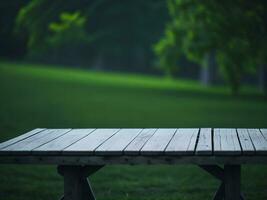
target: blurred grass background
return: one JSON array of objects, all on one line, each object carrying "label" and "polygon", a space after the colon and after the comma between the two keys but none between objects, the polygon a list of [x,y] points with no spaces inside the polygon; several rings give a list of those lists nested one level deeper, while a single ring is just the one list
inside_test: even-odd
[{"label": "blurred grass background", "polygon": [[[234,97],[229,95],[231,91],[223,86],[206,88],[193,81],[183,80],[171,80],[151,76],[119,74],[49,67],[44,65],[17,64],[8,62],[0,62],[0,87],[1,91],[0,106],[0,142],[37,127],[60,128],[69,127],[74,128],[89,127],[266,127],[267,121],[266,115],[267,111],[267,104],[257,89],[246,86],[242,88],[240,96]],[[194,166],[108,166],[93,175],[91,179],[98,200],[125,199],[179,199],[183,200],[196,199],[211,199],[219,183],[206,173]],[[63,182],[61,177],[57,174],[55,166],[34,166],[0,165],[0,200],[58,199],[63,191]],[[267,168],[263,166],[245,166],[242,170],[242,189],[246,199],[254,199],[263,200],[267,198],[267,183],[265,179],[267,175]]]}]

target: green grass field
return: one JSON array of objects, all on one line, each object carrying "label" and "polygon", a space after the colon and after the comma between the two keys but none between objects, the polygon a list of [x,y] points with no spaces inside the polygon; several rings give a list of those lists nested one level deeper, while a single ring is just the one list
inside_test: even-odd
[{"label": "green grass field", "polygon": [[[0,106],[0,141],[10,138],[36,127],[47,127],[51,128],[76,127],[267,127],[267,102],[262,97],[260,92],[253,88],[243,87],[240,97],[232,97],[229,90],[224,87],[218,87],[206,88],[193,81],[179,80],[170,80],[156,77],[135,75],[102,73],[34,65],[15,64],[0,62],[0,87],[1,91]],[[108,166],[93,175],[91,179],[98,200],[146,199],[201,200],[211,199],[219,183],[207,174],[195,166],[161,166]],[[58,199],[63,191],[63,184],[62,179],[56,172],[56,166],[26,166],[6,165],[0,167],[0,200],[17,200]],[[242,170],[242,189],[246,199],[253,199],[262,200],[267,199],[267,167],[261,166],[245,166]]]}]

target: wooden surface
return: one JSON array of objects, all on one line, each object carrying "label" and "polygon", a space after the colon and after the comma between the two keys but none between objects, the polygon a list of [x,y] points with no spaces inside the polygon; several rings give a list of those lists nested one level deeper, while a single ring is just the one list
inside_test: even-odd
[{"label": "wooden surface", "polygon": [[142,148],[147,142],[155,133],[158,130],[156,129],[143,129],[141,133],[125,148],[124,153],[128,155],[137,155],[141,152],[140,151]]},{"label": "wooden surface", "polygon": [[103,143],[94,150],[96,151],[94,151],[96,155],[122,155],[124,150],[139,133],[140,133],[142,129],[120,129],[117,133]]},{"label": "wooden surface", "polygon": [[214,154],[217,155],[228,155],[226,154],[233,155],[240,155],[241,153],[241,147],[239,142],[238,135],[236,129],[214,129],[214,137],[213,141],[214,147]]},{"label": "wooden surface", "polygon": [[166,148],[173,137],[177,129],[158,129],[155,133],[147,142],[142,148],[140,151],[141,154],[146,155],[160,155],[164,154]]},{"label": "wooden surface", "polygon": [[[58,158],[58,163],[67,162],[71,160],[72,164],[76,162],[91,163],[95,160],[101,164],[117,162],[120,163],[131,163],[136,164],[143,161],[146,164],[157,162],[160,163],[177,163],[179,159],[184,162],[193,163],[196,161],[199,163],[206,163],[227,162],[228,164],[235,163],[256,163],[258,158],[260,162],[265,162],[267,154],[267,129],[245,129],[195,128],[191,129],[187,128],[174,128],[122,129],[35,129],[22,135],[4,142],[0,143],[0,163],[24,163],[45,163],[56,163]],[[52,159],[51,162],[47,159]]]},{"label": "wooden surface", "polygon": [[17,143],[17,142],[27,138],[37,133],[42,131],[43,130],[45,129],[36,128],[38,129],[35,129],[26,133],[15,138],[9,140],[0,144],[0,149],[2,149],[13,144]]},{"label": "wooden surface", "polygon": [[245,155],[253,155],[255,153],[255,149],[251,138],[249,133],[247,129],[237,129],[238,134],[240,143],[242,149],[242,153]]},{"label": "wooden surface", "polygon": [[254,146],[255,150],[256,153],[259,154],[265,154],[266,156],[267,148],[267,141],[265,137],[264,137],[262,133],[267,129],[260,129],[262,130],[256,129],[248,129],[248,132]]},{"label": "wooden surface", "polygon": [[199,155],[212,155],[213,149],[212,133],[212,129],[210,128],[202,128],[200,131],[197,145],[196,146],[196,154]]},{"label": "wooden surface", "polygon": [[72,145],[62,150],[63,154],[75,154],[79,155],[82,154],[89,155],[94,153],[94,150],[110,138],[116,133],[120,130],[118,129],[99,129],[95,130],[87,136],[81,140],[80,140]]},{"label": "wooden surface", "polygon": [[199,129],[178,129],[171,140],[170,141],[166,148],[165,153],[165,154],[182,155],[186,154],[193,155],[195,151],[196,143],[198,135]]},{"label": "wooden surface", "polygon": [[63,149],[65,149],[70,146],[76,142],[77,142],[85,137],[95,130],[96,129],[74,129],[59,137],[53,140],[34,149],[33,148],[33,153],[36,154],[56,154],[60,153]]},{"label": "wooden surface", "polygon": [[10,154],[15,154],[13,155],[20,154],[24,154],[26,155],[30,153],[36,148],[41,147],[41,146],[53,141],[54,140],[65,134],[72,129],[46,129],[44,130],[24,139],[22,139],[15,143],[6,147],[3,149],[4,151],[9,153]]}]

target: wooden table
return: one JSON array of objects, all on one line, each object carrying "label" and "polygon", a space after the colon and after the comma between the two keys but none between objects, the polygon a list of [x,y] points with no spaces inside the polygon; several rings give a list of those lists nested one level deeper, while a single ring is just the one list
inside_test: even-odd
[{"label": "wooden table", "polygon": [[84,129],[39,129],[39,128],[0,144],[0,164],[54,164],[58,166],[58,171],[64,178],[64,195],[61,199],[68,200],[91,200],[95,199],[94,195],[87,177],[89,176],[105,165],[114,164],[193,164],[197,165],[221,181],[221,185],[215,194],[214,199],[219,199],[232,200],[243,199],[240,192],[240,169],[242,164],[267,164],[267,129],[221,129],[217,128],[213,129],[209,128],[193,129],[176,128],[164,129]]}]

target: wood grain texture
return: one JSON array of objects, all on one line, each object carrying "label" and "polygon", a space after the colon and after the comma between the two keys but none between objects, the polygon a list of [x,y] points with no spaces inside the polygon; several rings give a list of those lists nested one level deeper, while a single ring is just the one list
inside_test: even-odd
[{"label": "wood grain texture", "polygon": [[196,155],[212,155],[213,151],[212,136],[212,129],[210,128],[201,128],[200,131],[198,140],[196,148]]},{"label": "wood grain texture", "polygon": [[249,135],[255,148],[256,152],[254,153],[258,154],[262,155],[261,154],[267,155],[267,142],[265,138],[262,134],[260,130],[258,129],[248,129]]},{"label": "wood grain texture", "polygon": [[141,133],[125,148],[124,153],[124,154],[129,155],[137,155],[139,154],[141,149],[145,144],[153,135],[156,131],[158,129],[143,129]]},{"label": "wood grain texture", "polygon": [[7,152],[13,154],[30,154],[32,150],[40,146],[57,138],[71,130],[72,129],[47,129],[34,135],[21,141],[7,147],[1,150],[0,153]]},{"label": "wood grain texture", "polygon": [[95,149],[105,142],[106,141],[120,130],[121,129],[96,129],[96,130],[87,136],[75,143],[66,148],[61,152],[64,154],[72,154],[86,155],[90,155],[94,154]]},{"label": "wood grain texture", "polygon": [[0,149],[6,148],[6,147],[16,143],[29,137],[33,136],[33,135],[38,133],[44,130],[45,129],[39,128],[35,128],[37,129],[34,129],[24,134],[14,138],[6,141],[2,143],[0,143]]},{"label": "wood grain texture", "polygon": [[168,145],[165,151],[166,156],[167,155],[172,155],[170,154],[177,155],[193,155],[195,151],[196,143],[198,135],[199,129],[191,129],[187,128],[189,129],[178,129]]},{"label": "wood grain texture", "polygon": [[51,154],[58,154],[64,149],[78,141],[88,135],[96,129],[73,129],[65,134],[47,143],[32,150],[32,153],[35,154],[42,154],[46,155]]},{"label": "wood grain texture", "polygon": [[267,129],[260,129],[261,132],[265,139],[267,140]]},{"label": "wood grain texture", "polygon": [[158,129],[154,134],[147,142],[143,147],[140,152],[143,155],[159,155],[164,154],[166,148],[170,141],[174,135],[177,129]]},{"label": "wood grain texture", "polygon": [[95,154],[98,155],[122,155],[124,150],[130,143],[142,130],[143,129],[122,129],[119,131],[109,139],[106,141],[95,150]]},{"label": "wood grain texture", "polygon": [[239,140],[237,134],[236,129],[214,129],[214,154],[217,155],[240,155],[241,153],[241,146],[240,148]]},{"label": "wood grain texture", "polygon": [[237,129],[237,131],[239,139],[242,149],[242,153],[246,155],[251,155],[255,153],[255,149],[252,142],[247,129]]}]

